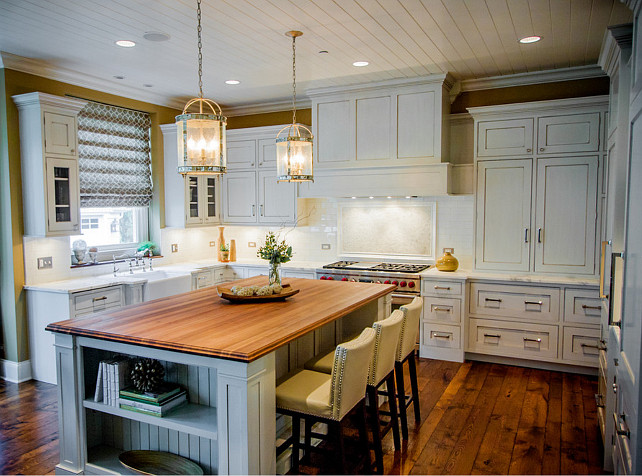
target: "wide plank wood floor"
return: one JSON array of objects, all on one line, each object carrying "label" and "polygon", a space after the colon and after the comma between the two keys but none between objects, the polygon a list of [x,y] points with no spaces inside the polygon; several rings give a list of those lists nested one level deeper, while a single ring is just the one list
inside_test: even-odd
[{"label": "wide plank wood floor", "polygon": [[[602,447],[597,422],[594,396],[598,381],[593,377],[477,362],[455,363],[424,359],[419,359],[418,378],[421,401],[421,423],[415,427],[412,405],[409,409],[410,440],[403,443],[403,450],[395,453],[391,433],[384,440],[384,468],[386,474],[602,474]],[[58,459],[56,386],[32,381],[22,384],[13,384],[0,381],[0,474],[51,474]],[[304,473],[333,472],[334,468],[317,468],[302,466]]]}]

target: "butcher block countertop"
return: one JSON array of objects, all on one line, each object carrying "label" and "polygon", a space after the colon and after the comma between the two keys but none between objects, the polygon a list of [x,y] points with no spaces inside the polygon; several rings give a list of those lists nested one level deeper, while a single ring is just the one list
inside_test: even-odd
[{"label": "butcher block countertop", "polygon": [[[279,347],[301,336],[345,315],[393,291],[397,286],[380,284],[326,281],[296,278],[285,278],[282,283],[291,285],[293,289],[300,289],[299,293],[283,301],[251,304],[233,304],[219,297],[215,286],[93,315],[49,324],[45,330],[56,332],[219,358],[248,362],[258,359]],[[265,275],[218,285],[224,287],[268,284]]]}]

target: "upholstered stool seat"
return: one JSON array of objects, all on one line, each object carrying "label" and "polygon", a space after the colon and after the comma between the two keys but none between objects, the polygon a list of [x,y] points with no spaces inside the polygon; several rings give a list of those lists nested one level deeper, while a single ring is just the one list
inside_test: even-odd
[{"label": "upholstered stool seat", "polygon": [[[331,374],[305,370],[297,371],[290,375],[276,387],[276,404],[278,412],[292,416],[292,436],[277,449],[279,453],[292,444],[292,471],[298,473],[300,444],[300,420],[305,419],[306,431],[303,449],[306,454],[315,449],[310,443],[312,423],[316,421],[328,424],[328,433],[334,432],[337,445],[334,455],[340,463],[342,473],[346,473],[346,465],[343,438],[343,425],[345,417],[355,408],[360,421],[359,428],[360,439],[365,458],[366,472],[370,472],[370,458],[367,443],[365,412],[365,397],[368,374],[367,370],[373,354],[376,331],[367,327],[356,339],[339,345],[334,352]],[[313,434],[317,437],[324,437],[328,435]]]},{"label": "upholstered stool seat", "polygon": [[305,362],[304,367],[306,369],[324,373],[329,374],[332,372],[332,368],[334,360],[334,351],[325,354],[321,354]]}]

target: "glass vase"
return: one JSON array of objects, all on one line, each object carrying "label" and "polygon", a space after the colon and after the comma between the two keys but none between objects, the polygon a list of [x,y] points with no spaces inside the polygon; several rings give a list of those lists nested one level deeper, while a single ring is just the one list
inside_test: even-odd
[{"label": "glass vase", "polygon": [[269,262],[269,271],[268,276],[270,285],[275,284],[281,285],[281,267],[280,263],[276,262]]}]

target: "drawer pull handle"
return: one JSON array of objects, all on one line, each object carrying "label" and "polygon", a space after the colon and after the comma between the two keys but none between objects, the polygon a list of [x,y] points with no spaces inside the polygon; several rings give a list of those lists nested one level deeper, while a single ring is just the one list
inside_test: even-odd
[{"label": "drawer pull handle", "polygon": [[597,350],[601,349],[600,348],[598,344],[591,344],[581,343],[581,347],[584,348],[592,348]]},{"label": "drawer pull handle", "polygon": [[452,312],[452,309],[450,308],[438,307],[434,307],[433,310],[439,312]]},{"label": "drawer pull handle", "polygon": [[525,337],[522,339],[526,342],[534,342],[541,343],[541,338],[533,338]]},{"label": "drawer pull handle", "polygon": [[524,301],[524,304],[527,305],[537,305],[542,306],[543,304],[543,302],[541,301]]},{"label": "drawer pull handle", "polygon": [[[622,423],[623,425],[625,419],[625,415],[621,414],[619,419],[615,413],[613,413],[613,418],[614,418],[616,434],[621,436],[625,436],[630,439],[630,432],[628,428],[629,427],[623,428]],[[622,421],[619,420],[621,419]]]},{"label": "drawer pull handle", "polygon": [[603,402],[603,396],[600,394],[594,394],[595,398],[596,406],[599,408],[605,408],[605,404]]},{"label": "drawer pull handle", "polygon": [[435,285],[434,288],[434,289],[439,290],[451,290],[451,287],[447,287]]},{"label": "drawer pull handle", "polygon": [[93,302],[102,301],[107,299],[107,296],[103,296],[101,297],[96,297],[92,299]]},{"label": "drawer pull handle", "polygon": [[497,338],[501,338],[501,335],[495,334],[486,334],[485,332],[484,337]]},{"label": "drawer pull handle", "polygon": [[452,337],[452,335],[443,333],[432,332],[431,335],[435,338],[440,338],[451,339]]},{"label": "drawer pull handle", "polygon": [[601,306],[595,306],[585,305],[586,304],[582,305],[582,309],[586,309],[601,310]]},{"label": "drawer pull handle", "polygon": [[490,302],[496,302],[501,303],[502,301],[502,299],[496,298],[485,298],[485,301]]},{"label": "drawer pull handle", "polygon": [[528,233],[529,229],[527,228],[525,228],[524,231],[524,243],[528,243]]}]

